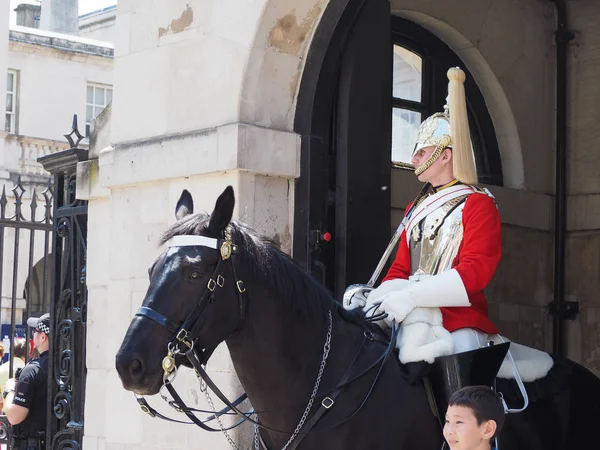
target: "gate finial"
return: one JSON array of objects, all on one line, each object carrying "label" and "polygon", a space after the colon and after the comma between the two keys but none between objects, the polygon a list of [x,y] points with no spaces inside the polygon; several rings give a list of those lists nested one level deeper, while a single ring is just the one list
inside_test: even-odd
[{"label": "gate finial", "polygon": [[[68,140],[68,141],[71,147],[72,148],[76,148],[79,144],[85,137],[79,132],[78,127],[77,118],[77,114],[74,114],[73,118],[72,129],[70,133],[63,136]],[[75,142],[72,137],[73,133],[77,137],[77,141]]]}]

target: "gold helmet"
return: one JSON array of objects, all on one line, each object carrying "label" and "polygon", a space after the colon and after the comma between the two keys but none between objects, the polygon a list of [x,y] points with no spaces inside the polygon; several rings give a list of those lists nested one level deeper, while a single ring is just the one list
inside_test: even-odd
[{"label": "gold helmet", "polygon": [[465,184],[476,185],[478,181],[476,172],[474,156],[472,148],[466,106],[464,83],[466,77],[465,73],[459,67],[449,69],[447,74],[449,81],[447,104],[444,108],[444,112],[436,113],[426,119],[420,126],[416,144],[413,154],[425,147],[435,146],[435,150],[427,161],[415,169],[415,175],[419,175],[429,168],[437,159],[445,148],[452,148],[453,173],[455,178]]}]

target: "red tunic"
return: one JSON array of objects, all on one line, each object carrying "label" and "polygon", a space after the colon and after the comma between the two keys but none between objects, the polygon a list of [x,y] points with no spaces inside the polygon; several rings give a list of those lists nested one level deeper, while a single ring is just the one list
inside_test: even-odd
[{"label": "red tunic", "polygon": [[[451,265],[459,273],[468,295],[471,307],[441,307],[444,328],[451,332],[463,328],[474,328],[489,334],[498,334],[498,329],[488,318],[488,308],[486,299],[482,291],[487,286],[495,272],[501,257],[501,223],[499,214],[494,200],[486,194],[478,193],[472,193],[466,200],[462,216],[463,230],[463,238],[456,257]],[[401,236],[396,258],[383,281],[399,278],[408,279],[411,273],[410,266],[410,254],[405,231]]]}]

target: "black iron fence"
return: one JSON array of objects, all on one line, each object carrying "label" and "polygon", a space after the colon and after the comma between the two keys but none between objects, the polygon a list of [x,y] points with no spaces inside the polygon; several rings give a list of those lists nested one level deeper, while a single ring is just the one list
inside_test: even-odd
[{"label": "black iron fence", "polygon": [[[24,339],[26,348],[26,359],[29,359],[29,331],[26,325],[26,318],[32,315],[40,315],[50,310],[51,264],[51,237],[53,225],[53,191],[50,178],[44,187],[31,183],[24,183],[19,175],[13,186],[7,190],[4,184],[0,198],[0,291],[1,307],[0,312],[1,334],[3,338],[4,356],[3,378],[0,382],[2,390],[7,378],[13,378],[17,361],[14,355],[14,348],[18,339]],[[11,429],[4,416],[0,416],[0,441],[6,445]]]},{"label": "black iron fence", "polygon": [[[86,349],[87,294],[86,281],[87,218],[87,201],[76,200],[76,163],[87,160],[88,151],[76,147],[83,138],[77,128],[77,116],[74,116],[72,132],[65,136],[71,145],[70,149],[42,157],[38,160],[48,172],[53,173],[55,192],[52,257],[52,283],[50,307],[51,311],[47,428],[47,449],[68,449],[79,450],[82,446],[83,435],[86,370]],[[74,142],[73,135],[78,139]]]},{"label": "black iron fence", "polygon": [[[48,378],[46,449],[69,449],[78,450],[82,447],[86,372],[85,357],[87,302],[86,276],[87,202],[76,200],[76,167],[78,162],[87,160],[87,150],[77,148],[83,137],[77,129],[77,116],[74,116],[72,132],[65,136],[72,147],[37,159],[51,175],[45,184],[17,178],[12,187],[4,185],[0,199],[0,321],[10,357],[4,358],[9,366],[9,378],[14,374],[12,350],[16,336],[30,342],[30,331],[26,325],[27,317],[51,312]],[[0,414],[0,444],[9,445],[12,429],[4,416]]]}]

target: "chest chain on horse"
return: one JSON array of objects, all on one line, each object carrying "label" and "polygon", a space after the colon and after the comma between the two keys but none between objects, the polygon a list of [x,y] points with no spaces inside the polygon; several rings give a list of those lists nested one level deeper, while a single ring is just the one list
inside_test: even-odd
[{"label": "chest chain on horse", "polygon": [[[186,238],[179,246],[205,246],[220,250],[221,257],[195,307],[182,324],[178,325],[160,313],[148,307],[140,307],[136,315],[152,320],[171,332],[174,336],[167,346],[167,354],[162,362],[163,374],[163,383],[159,392],[162,399],[177,412],[183,413],[189,418],[190,422],[173,419],[160,413],[150,406],[143,396],[134,394],[143,412],[167,421],[185,424],[195,424],[206,431],[223,433],[231,446],[237,450],[238,448],[228,432],[247,421],[254,423],[254,434],[253,438],[255,450],[267,449],[260,435],[260,428],[271,431],[291,435],[281,450],[294,450],[325,413],[331,409],[343,387],[364,375],[372,369],[379,366],[371,386],[364,400],[352,414],[340,422],[335,424],[331,428],[338,426],[355,416],[365,403],[378,380],[388,356],[392,351],[397,331],[395,329],[390,341],[385,343],[385,351],[365,369],[356,371],[354,366],[367,341],[383,342],[382,340],[366,330],[362,344],[347,370],[334,388],[319,394],[319,388],[331,348],[333,321],[331,309],[328,313],[328,328],[318,373],[312,392],[305,409],[294,431],[277,430],[259,423],[257,415],[268,411],[242,411],[237,407],[248,397],[245,393],[232,402],[222,393],[205,371],[206,365],[215,348],[196,350],[195,345],[199,331],[198,320],[209,301],[214,301],[215,290],[225,285],[225,279],[219,272],[222,263],[229,261],[236,284],[241,321],[245,318],[246,307],[243,295],[246,291],[243,281],[237,278],[232,256],[238,250],[232,242],[232,228],[228,226],[222,239],[217,239],[200,236],[180,236]],[[182,354],[187,358],[193,367],[211,411],[188,407],[172,385],[177,373],[175,357]],[[238,415],[241,419],[231,427],[225,427],[220,417],[227,415]],[[208,390],[209,389],[227,406],[217,412]],[[307,422],[316,397],[324,397],[319,408]],[[212,415],[201,421],[194,413],[206,413]],[[206,424],[215,419],[219,428],[213,428]],[[171,400],[164,393],[165,389],[169,392]]]}]

